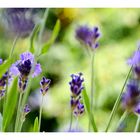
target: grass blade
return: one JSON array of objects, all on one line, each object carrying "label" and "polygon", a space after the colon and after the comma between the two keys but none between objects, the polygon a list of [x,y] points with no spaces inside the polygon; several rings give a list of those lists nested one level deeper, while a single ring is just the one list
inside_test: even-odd
[{"label": "grass blade", "polygon": [[18,82],[18,78],[16,77],[13,82],[12,85],[7,94],[6,104],[5,105],[3,117],[3,131],[7,131],[6,130],[9,125],[11,120],[12,120],[15,110],[17,104],[18,96],[18,91],[17,86],[18,88],[17,84]]},{"label": "grass blade", "polygon": [[37,118],[36,116],[34,123],[33,132],[38,132],[39,126],[38,116]]},{"label": "grass blade", "polygon": [[0,64],[0,76],[1,78],[3,74],[8,70],[11,65],[12,59],[10,59],[6,60],[1,66]]},{"label": "grass blade", "polygon": [[39,30],[40,27],[39,24],[37,24],[34,29],[31,35],[30,40],[30,50],[29,48],[30,52],[34,53],[35,51],[35,46],[34,42],[37,36],[37,34]]},{"label": "grass blade", "polygon": [[3,118],[0,112],[0,133],[2,130],[2,124]]},{"label": "grass blade", "polygon": [[93,115],[93,112],[91,116],[90,114],[90,103],[89,98],[87,94],[85,87],[82,93],[84,103],[86,111],[87,111],[89,119],[91,119],[91,124],[94,131],[94,132],[98,132],[98,129],[97,129]]},{"label": "grass blade", "polygon": [[60,20],[57,20],[57,21],[54,27],[51,38],[49,39],[47,43],[43,45],[41,52],[41,54],[42,54],[46,53],[51,46],[53,44],[57,37],[60,30]]}]

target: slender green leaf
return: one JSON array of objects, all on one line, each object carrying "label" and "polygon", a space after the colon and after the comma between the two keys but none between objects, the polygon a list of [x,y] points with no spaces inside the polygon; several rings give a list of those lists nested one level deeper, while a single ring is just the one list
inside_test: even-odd
[{"label": "slender green leaf", "polygon": [[51,38],[47,41],[47,43],[43,45],[41,52],[41,54],[43,54],[47,52],[48,50],[52,45],[56,39],[60,30],[60,20],[57,20],[57,21],[54,27]]},{"label": "slender green leaf", "polygon": [[7,128],[11,122],[12,119],[14,114],[17,103],[18,97],[18,91],[17,86],[18,88],[17,84],[18,82],[18,78],[16,77],[13,82],[12,85],[7,94],[6,104],[5,105],[3,119],[3,131],[6,131]]},{"label": "slender green leaf", "polygon": [[38,117],[36,117],[34,123],[33,132],[38,132],[38,128],[39,130],[38,126],[39,127]]},{"label": "slender green leaf", "polygon": [[37,24],[34,29],[31,35],[30,40],[30,52],[34,53],[35,49],[35,45],[34,42],[40,27],[39,24]]},{"label": "slender green leaf", "polygon": [[98,130],[95,123],[93,115],[93,112],[91,116],[90,115],[90,103],[89,98],[87,94],[85,87],[82,93],[83,97],[83,99],[86,111],[88,114],[88,116],[91,121],[92,126],[94,131],[97,132]]},{"label": "slender green leaf", "polygon": [[10,66],[12,62],[12,59],[10,59],[6,60],[1,66],[0,64],[0,76],[1,78],[3,74],[7,71]]},{"label": "slender green leaf", "polygon": [[0,133],[2,130],[2,124],[3,118],[0,112]]}]

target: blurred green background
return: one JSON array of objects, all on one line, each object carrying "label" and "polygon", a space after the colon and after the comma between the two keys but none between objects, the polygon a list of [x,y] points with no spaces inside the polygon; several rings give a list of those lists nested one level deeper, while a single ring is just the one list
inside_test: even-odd
[{"label": "blurred green background", "polygon": [[[43,111],[41,131],[57,132],[55,131],[68,131],[70,120],[70,91],[68,82],[71,80],[70,74],[75,73],[81,72],[84,74],[85,84],[89,95],[90,93],[90,59],[85,50],[83,46],[76,40],[75,35],[75,31],[78,25],[99,26],[101,34],[100,43],[100,47],[96,50],[95,61],[95,75],[96,79],[95,84],[96,84],[94,98],[94,108],[95,120],[100,131],[104,131],[111,111],[117,97],[120,92],[129,68],[126,62],[136,48],[140,35],[140,9],[96,9],[92,8],[84,9],[63,8],[59,9],[50,9],[48,19],[47,19],[45,31],[43,36],[43,40],[46,41],[49,37],[57,19],[60,19],[61,23],[61,30],[57,39],[53,46],[49,49],[48,53],[40,57],[39,61],[42,65],[43,73],[39,77],[35,78],[31,88],[30,94],[29,101],[32,111],[27,115],[27,120],[24,124],[23,131],[31,131],[35,117],[38,115],[38,111],[40,102],[40,96],[39,89],[40,87],[39,82],[42,76],[44,75],[52,80],[51,87],[47,95],[46,94],[45,102],[43,107]],[[13,37],[8,35],[10,34],[4,30],[2,23],[0,26],[0,57],[4,60],[8,58],[9,52],[11,46],[13,41]],[[24,39],[19,40],[14,53],[15,59],[18,59],[20,54],[25,51],[29,48],[29,38]],[[135,115],[130,114],[126,120],[124,127],[119,130],[124,129],[123,131],[133,131],[135,125],[136,119]],[[88,131],[88,117],[86,113],[79,119],[79,127],[81,131]],[[124,111],[121,106],[120,107],[111,126],[110,130],[114,131],[120,117]],[[73,129],[75,126],[75,120],[73,123]]]}]

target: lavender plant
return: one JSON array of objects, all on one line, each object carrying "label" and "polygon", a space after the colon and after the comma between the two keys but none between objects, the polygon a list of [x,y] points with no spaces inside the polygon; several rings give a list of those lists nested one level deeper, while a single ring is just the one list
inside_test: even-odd
[{"label": "lavender plant", "polygon": [[[91,29],[87,26],[79,26],[76,31],[76,38],[85,45],[87,49],[89,54],[92,54],[90,55],[91,57],[91,86],[90,101],[90,113],[89,126],[88,130],[90,131],[90,128],[91,120],[93,113],[92,115],[93,107],[93,100],[94,96],[93,98],[95,91],[95,85],[94,80],[95,82],[95,78],[94,74],[95,76],[94,60],[95,54],[95,50],[99,45],[99,43],[97,41],[100,36],[99,29],[98,27],[94,27]],[[93,130],[96,131],[96,129]]]},{"label": "lavender plant", "polygon": [[72,74],[71,76],[72,80],[69,82],[70,86],[71,94],[72,92],[71,97],[70,103],[71,107],[71,119],[70,124],[69,131],[71,131],[72,123],[73,113],[77,118],[78,121],[78,117],[84,113],[84,106],[81,102],[81,93],[84,87],[83,86],[84,79],[80,76],[84,75],[81,73],[77,74],[79,75]]},{"label": "lavender plant", "polygon": [[51,81],[50,79],[46,79],[44,76],[40,82],[40,87],[41,85],[40,92],[42,95],[41,99],[42,97],[41,102],[40,110],[39,117],[39,124],[38,131],[40,131],[41,121],[42,111],[43,107],[44,97],[46,95],[50,85]]},{"label": "lavender plant", "polygon": [[[42,76],[44,71],[43,66],[41,66],[39,58],[47,52],[54,42],[58,35],[60,28],[60,22],[61,21],[57,20],[53,30],[50,38],[47,42],[43,42],[43,38],[45,27],[49,12],[49,9],[45,9],[42,18],[37,17],[36,12],[34,12],[34,9],[26,8],[12,8],[3,10],[3,15],[5,18],[5,26],[7,30],[11,32],[14,36],[14,40],[7,60],[3,62],[0,58],[0,102],[3,101],[3,109],[2,117],[0,113],[0,122],[2,121],[2,125],[0,124],[0,129],[4,132],[8,131],[8,127],[12,121],[14,127],[11,131],[17,132],[21,132],[23,126],[28,114],[32,111],[32,108],[28,102],[28,98],[30,93],[31,84],[33,83],[34,78],[36,78],[40,75]],[[90,56],[91,62],[90,66],[91,70],[90,76],[91,84],[90,86],[91,90],[89,96],[86,90],[86,86],[84,84],[84,80],[82,72],[75,74],[71,74],[71,80],[69,83],[71,93],[70,98],[71,116],[70,121],[69,132],[79,131],[78,124],[79,120],[85,111],[88,115],[89,121],[88,127],[88,131],[91,131],[91,125],[95,132],[98,132],[97,126],[95,122],[94,115],[94,94],[96,94],[95,79],[95,74],[94,59],[96,54],[96,50],[99,45],[98,40],[101,34],[98,26],[91,28],[85,25],[83,26],[79,26],[76,30],[76,39],[85,46]],[[140,85],[139,87],[140,79],[140,51],[138,46],[138,50],[134,54],[128,61],[129,66],[130,64],[130,69],[122,87],[121,91],[116,100],[114,106],[112,110],[106,127],[105,132],[108,132],[115,115],[119,106],[120,102],[124,111],[117,124],[116,129],[118,129],[125,120],[127,116],[131,113],[135,114],[137,117],[136,126],[135,124],[134,132],[138,131],[140,120]],[[43,77],[40,82],[40,88],[41,102],[39,108],[39,115],[35,118],[33,126],[33,132],[41,132],[41,126],[44,98],[47,94],[50,87],[51,81],[54,82],[44,76]],[[30,43],[29,49],[21,54],[19,60],[15,60],[14,55],[14,51],[17,44],[18,39],[21,39],[29,37]],[[77,122],[75,128],[73,128],[73,117]],[[13,118],[14,115],[16,115],[15,120]],[[39,18],[39,22],[35,21]]]}]

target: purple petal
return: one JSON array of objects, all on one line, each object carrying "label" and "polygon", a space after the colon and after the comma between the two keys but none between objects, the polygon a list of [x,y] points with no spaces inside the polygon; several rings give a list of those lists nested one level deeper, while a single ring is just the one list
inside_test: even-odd
[{"label": "purple petal", "polygon": [[32,53],[28,52],[25,52],[21,54],[20,57],[21,61],[23,61],[23,62],[27,60],[30,60],[32,64],[34,61],[34,57]]},{"label": "purple petal", "polygon": [[14,75],[16,76],[20,74],[20,73],[17,67],[16,66],[16,62],[14,65],[13,63],[10,69],[10,72]]},{"label": "purple petal", "polygon": [[37,63],[34,70],[34,74],[33,72],[32,77],[36,77],[37,76],[42,72],[41,66],[38,62],[38,65]]},{"label": "purple petal", "polygon": [[4,62],[2,61],[4,60],[0,59],[0,65]]}]

